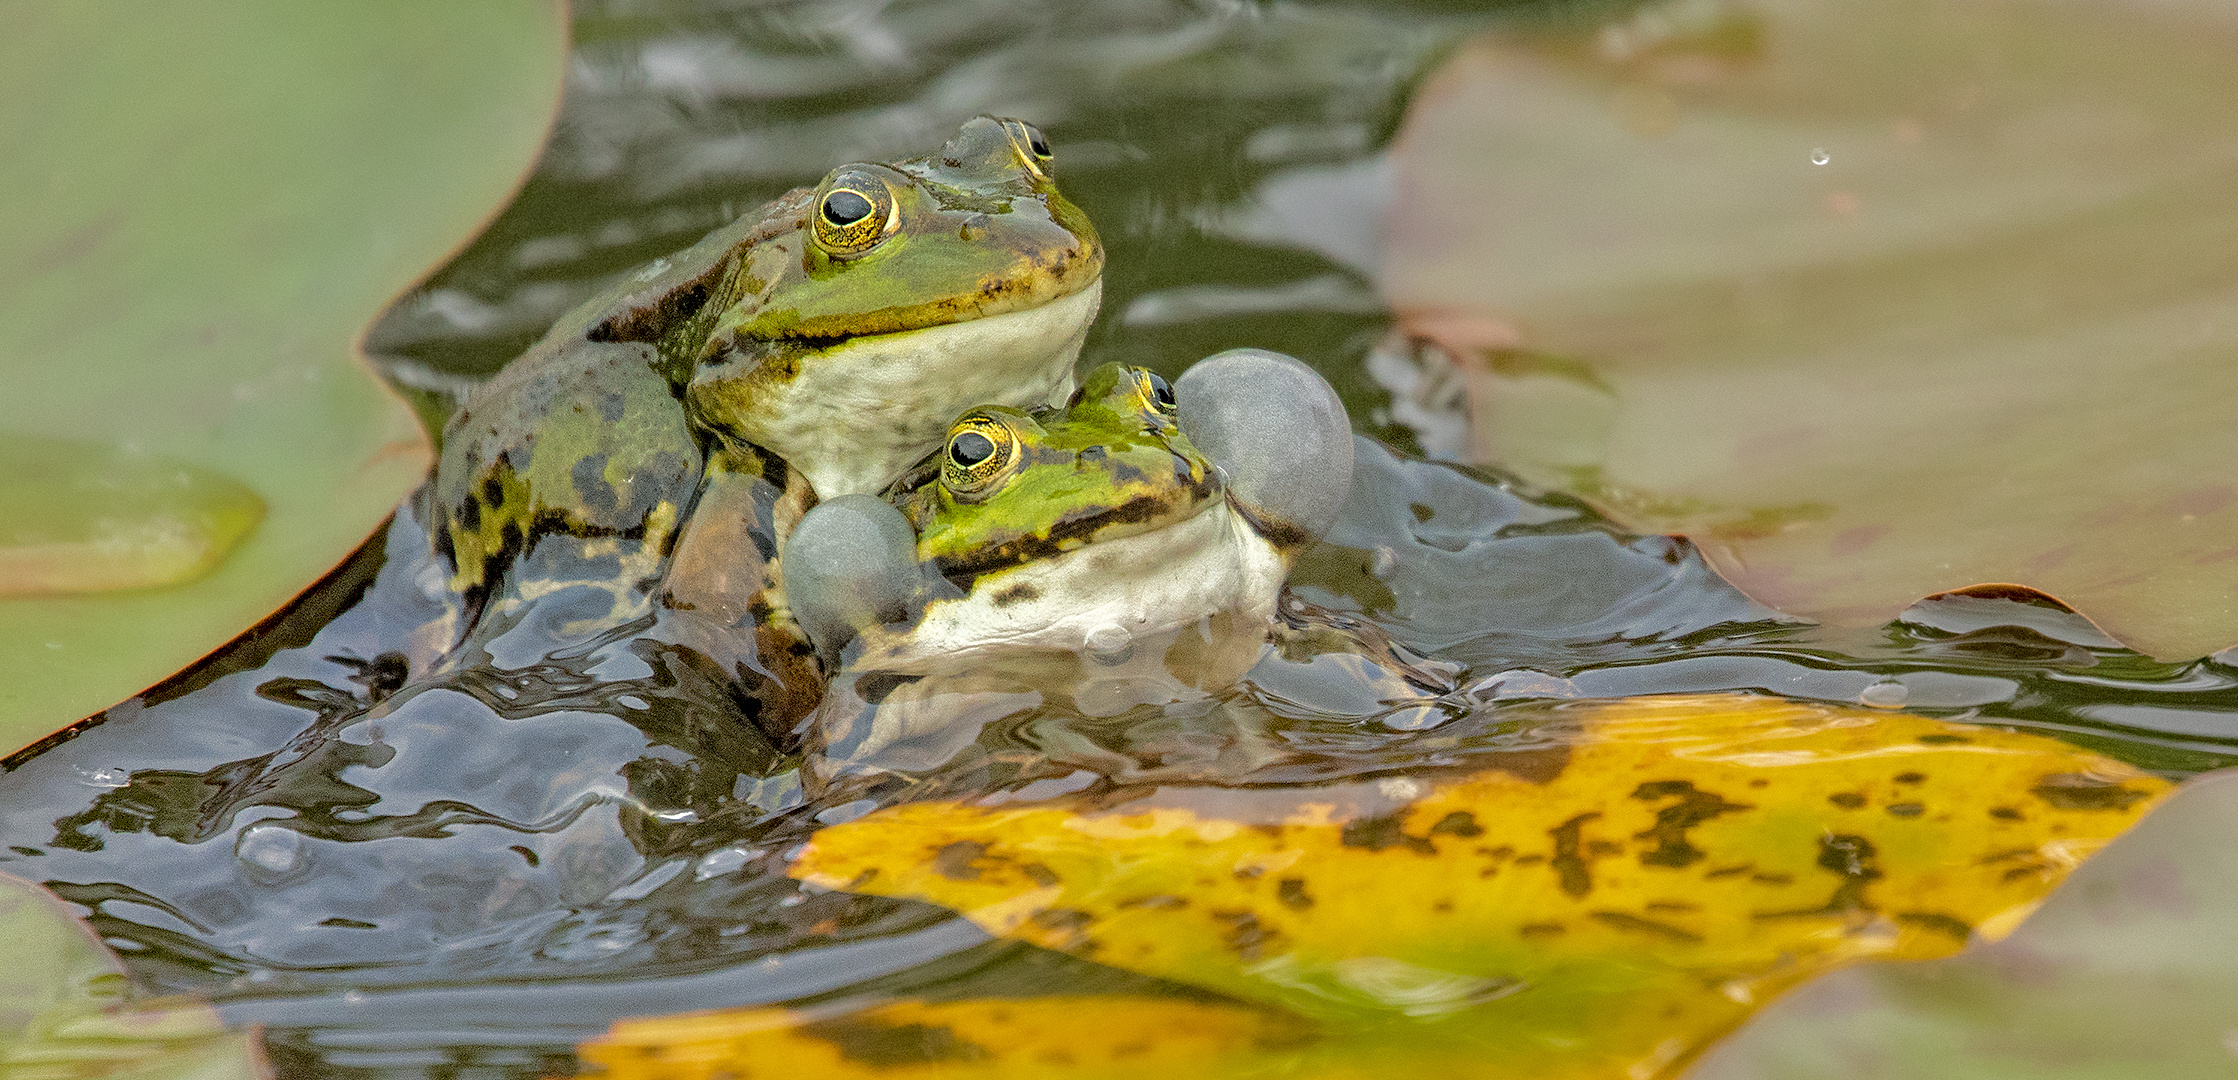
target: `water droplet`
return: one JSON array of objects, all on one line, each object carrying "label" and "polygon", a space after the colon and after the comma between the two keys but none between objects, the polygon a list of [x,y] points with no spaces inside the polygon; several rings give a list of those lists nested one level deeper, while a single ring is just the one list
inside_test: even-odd
[{"label": "water droplet", "polygon": [[1386,579],[1394,573],[1396,568],[1396,556],[1390,547],[1378,546],[1372,554],[1369,569],[1370,574],[1379,579]]},{"label": "water droplet", "polygon": [[1865,687],[1859,696],[1860,702],[1868,707],[1893,709],[1902,707],[1908,699],[1908,688],[1901,682],[1889,678]]},{"label": "water droplet", "polygon": [[1122,627],[1108,624],[1090,631],[1083,640],[1083,645],[1089,657],[1102,665],[1113,666],[1125,663],[1133,654],[1133,636]]},{"label": "water droplet", "polygon": [[1830,163],[1830,155],[1824,148],[1816,148],[1811,153],[1810,159],[1813,164],[1822,166]]},{"label": "water droplet", "polygon": [[236,841],[235,854],[244,876],[260,884],[275,884],[299,872],[307,862],[303,836],[295,830],[280,825],[259,823],[244,830]]}]

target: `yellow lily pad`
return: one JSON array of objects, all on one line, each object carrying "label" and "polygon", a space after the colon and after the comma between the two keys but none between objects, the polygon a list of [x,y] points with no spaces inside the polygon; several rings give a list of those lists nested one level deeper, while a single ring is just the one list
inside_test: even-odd
[{"label": "yellow lily pad", "polygon": [[1375,789],[1398,808],[1362,815],[1356,793],[1298,788],[1282,800],[1173,789],[1112,809],[907,803],[816,833],[791,872],[814,885],[944,904],[992,933],[1360,1029],[1433,1026],[1528,1075],[1664,1075],[1786,986],[1854,960],[1935,957],[2008,932],[2070,869],[2168,793],[2168,783],[2053,740],[1907,715],[1733,695],[1685,695],[1556,705],[1543,721],[1566,745],[1509,769],[1384,781]]},{"label": "yellow lily pad", "polygon": [[[352,343],[382,307],[463,241],[500,206],[533,159],[557,102],[566,42],[563,14],[550,0],[304,5],[275,0],[209,5],[166,0],[140,5],[63,4],[18,12],[0,46],[0,232],[0,362],[8,388],[0,398],[0,458],[16,476],[5,493],[10,594],[0,600],[0,749],[12,748],[144,689],[269,615],[351,552],[426,472],[428,444],[411,411],[360,365]],[[26,495],[20,478],[32,465],[75,457],[56,467],[133,471],[152,461],[187,472],[185,487],[132,480],[88,501],[74,480]]]},{"label": "yellow lily pad", "polygon": [[1579,38],[1486,37],[1458,51],[1419,93],[1392,150],[1395,184],[1382,287],[1406,328],[1458,356],[1471,386],[1474,456],[1583,497],[1631,529],[1690,535],[1715,567],[1755,600],[1838,625],[1879,625],[1924,595],[1985,583],[2023,584],[2059,597],[2124,643],[2161,659],[2189,659],[2238,643],[2238,490],[2227,474],[2238,447],[2227,404],[2238,392],[2238,272],[2228,255],[2238,226],[2238,113],[2223,106],[2238,78],[2238,9],[2209,3],[2106,7],[2035,0],[1917,0],[1861,6],[1820,0],[1714,0],[1657,5]]},{"label": "yellow lily pad", "polygon": [[822,1016],[778,1008],[754,1008],[621,1021],[604,1037],[579,1048],[581,1062],[613,1080],[751,1080],[756,1077],[915,1080],[946,1078],[1136,1077],[1173,1068],[1190,1077],[1248,1062],[1253,1055],[1311,1040],[1311,1029],[1298,1020],[1268,1011],[1186,999],[1054,996],[1038,998],[941,1002],[898,1001],[844,1014]]}]

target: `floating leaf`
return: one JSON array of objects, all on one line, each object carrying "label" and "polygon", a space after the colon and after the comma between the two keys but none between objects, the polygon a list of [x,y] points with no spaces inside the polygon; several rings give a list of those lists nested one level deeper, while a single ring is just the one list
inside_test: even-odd
[{"label": "floating leaf", "polygon": [[1693,1080],[1800,1080],[1837,1076],[1850,1080],[2208,1080],[2238,1073],[2231,1002],[2238,1001],[2238,862],[2227,857],[2231,835],[2238,834],[2238,772],[2225,771],[2188,784],[2142,823],[2085,865],[2020,928],[2003,941],[1928,964],[1842,971],[1772,1005],[1703,1060]]},{"label": "floating leaf", "polygon": [[1269,812],[1270,799],[1173,789],[1110,810],[910,803],[818,832],[791,872],[819,886],[942,903],[993,933],[1351,1026],[1450,1024],[1527,1076],[1637,1067],[1658,1076],[1794,981],[1850,960],[1935,957],[2007,931],[2071,868],[2167,792],[2167,783],[2052,740],[1911,716],[1731,695],[1702,694],[1551,706],[1541,733],[1564,732],[1565,750],[1511,756],[1511,767],[1437,779],[1391,779],[1376,787],[1396,808],[1363,816],[1354,792],[1299,788]]},{"label": "floating leaf", "polygon": [[2124,642],[2159,658],[2192,658],[2238,642],[2238,432],[2227,407],[2238,387],[2238,112],[2224,106],[2238,75],[2238,9],[2209,3],[2109,7],[2023,0],[1920,0],[1863,6],[1814,0],[1654,4],[1588,38],[1480,38],[1424,84],[1393,148],[1395,185],[1381,285],[1409,332],[1440,341],[1464,363],[1474,410],[1474,456],[1584,497],[1632,529],[1689,534],[1723,575],[1767,605],[1840,625],[1879,625],[1921,596],[1980,583],[2020,583],[2056,595]]},{"label": "floating leaf", "polygon": [[134,1006],[125,1000],[126,981],[120,963],[59,902],[38,885],[0,873],[0,1074],[14,1080],[244,1080],[266,1074],[258,1040],[246,1033],[226,1031],[214,1009],[200,1003],[172,1000]]},{"label": "floating leaf", "polygon": [[752,1080],[757,1077],[882,1078],[1133,1077],[1176,1068],[1181,1076],[1200,1076],[1258,1053],[1310,1041],[1313,1033],[1302,1022],[1268,1011],[1186,999],[1056,996],[1020,999],[893,1003],[824,1018],[780,1008],[755,1008],[622,1021],[606,1037],[579,1048],[580,1060],[614,1080]]},{"label": "floating leaf", "polygon": [[[152,585],[216,558],[226,532],[240,529],[252,496],[269,514],[211,574],[169,589],[0,598],[0,748],[14,747],[147,687],[266,616],[358,546],[427,468],[426,442],[411,412],[356,364],[351,344],[367,321],[493,212],[533,158],[557,97],[564,50],[562,13],[548,0],[319,5],[263,0],[217,5],[59,5],[13,21],[0,46],[0,235],[0,369],[8,373],[0,413],[6,471],[15,474],[77,446],[88,470],[161,459],[191,470],[186,501],[206,509],[204,554],[157,567],[166,546],[128,523],[178,522],[174,490],[128,485],[102,513],[119,522],[140,566],[98,570],[95,577]],[[11,535],[72,532],[84,508],[34,509],[14,485],[0,508]],[[201,542],[170,543],[174,556]]]}]

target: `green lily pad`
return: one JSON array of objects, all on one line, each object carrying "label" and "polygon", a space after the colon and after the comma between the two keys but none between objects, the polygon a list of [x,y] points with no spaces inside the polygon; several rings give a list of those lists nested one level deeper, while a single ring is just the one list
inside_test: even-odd
[{"label": "green lily pad", "polygon": [[248,1080],[267,1074],[258,1040],[248,1033],[226,1030],[213,1008],[190,1000],[129,1001],[123,966],[62,904],[38,885],[0,873],[0,1013],[0,1074],[15,1080]]},{"label": "green lily pad", "polygon": [[1408,331],[1443,343],[1469,376],[1476,456],[1585,497],[1631,528],[1689,534],[1723,575],[1765,604],[1838,625],[1879,625],[1921,596],[1987,582],[2022,584],[2057,596],[2126,644],[2159,658],[2192,658],[2238,642],[2238,429],[2228,407],[2238,389],[2238,125],[2238,16],[2221,4],[2094,6],[2034,0],[1915,0],[1864,6],[1816,0],[1659,4],[1586,37],[1480,38],[1425,84],[1397,140],[1384,288]]},{"label": "green lily pad", "polygon": [[0,234],[0,364],[9,378],[0,402],[0,450],[8,466],[0,593],[42,592],[0,598],[0,743],[15,747],[143,689],[268,615],[359,545],[427,469],[428,445],[411,412],[360,365],[352,342],[385,304],[464,240],[501,204],[533,158],[557,101],[566,32],[560,8],[549,1],[305,5],[268,0],[236,4],[56,5],[16,13],[0,49]]},{"label": "green lily pad", "polygon": [[2238,1073],[2238,870],[2225,853],[2238,821],[2238,774],[2220,773],[2195,781],[2074,873],[2040,910],[2003,941],[1930,963],[1837,973],[1773,1005],[1702,1062],[1692,1080],[1783,1080],[1837,1076],[1852,1080],[2193,1080]]}]

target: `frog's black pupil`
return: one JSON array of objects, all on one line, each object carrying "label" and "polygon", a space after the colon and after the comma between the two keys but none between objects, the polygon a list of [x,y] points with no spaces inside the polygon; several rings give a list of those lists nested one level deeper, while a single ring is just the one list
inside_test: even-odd
[{"label": "frog's black pupil", "polygon": [[1171,387],[1165,379],[1154,373],[1149,373],[1148,377],[1156,404],[1162,408],[1171,409],[1175,407],[1176,401]]},{"label": "frog's black pupil", "polygon": [[965,432],[951,441],[950,450],[951,457],[958,465],[969,467],[986,460],[993,455],[995,448],[993,443],[985,436],[975,432]]},{"label": "frog's black pupil", "polygon": [[1051,156],[1051,151],[1045,136],[1037,129],[1027,127],[1029,148],[1035,156],[1045,158]]},{"label": "frog's black pupil", "polygon": [[861,220],[871,212],[873,208],[869,200],[854,191],[842,189],[834,191],[827,196],[823,204],[822,213],[833,225],[846,226]]}]

